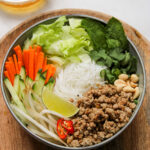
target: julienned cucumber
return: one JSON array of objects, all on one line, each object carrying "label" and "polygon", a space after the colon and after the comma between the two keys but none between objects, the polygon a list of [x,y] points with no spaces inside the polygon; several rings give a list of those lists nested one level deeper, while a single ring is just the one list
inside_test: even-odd
[{"label": "julienned cucumber", "polygon": [[25,91],[25,85],[24,80],[20,79],[19,80],[20,87],[19,92],[19,97],[23,100],[24,99]]},{"label": "julienned cucumber", "polygon": [[42,89],[44,85],[45,81],[45,78],[41,75],[43,74],[41,74],[38,81],[35,82],[32,88],[34,92],[38,95],[41,95]]},{"label": "julienned cucumber", "polygon": [[10,93],[14,102],[17,106],[18,107],[23,111],[26,113],[26,110],[23,104],[19,98],[16,92],[8,78],[6,78],[5,77],[4,82]]},{"label": "julienned cucumber", "polygon": [[22,67],[20,71],[20,75],[22,80],[25,80],[26,76],[26,72],[24,67]]},{"label": "julienned cucumber", "polygon": [[48,82],[44,87],[45,88],[46,88],[51,92],[52,92],[55,82],[54,78],[52,77],[51,77]]},{"label": "julienned cucumber", "polygon": [[40,78],[41,75],[43,77],[46,78],[46,75],[47,71],[43,72],[42,71],[41,69],[40,69],[37,74],[35,80],[36,81],[38,81]]},{"label": "julienned cucumber", "polygon": [[19,87],[20,87],[19,83],[20,75],[15,75],[14,84],[14,88],[16,92],[17,96],[19,93]]},{"label": "julienned cucumber", "polygon": [[46,77],[46,75],[47,71],[46,71],[41,74],[45,79]]},{"label": "julienned cucumber", "polygon": [[39,70],[36,75],[35,81],[38,81],[40,77],[42,70]]},{"label": "julienned cucumber", "polygon": [[28,87],[32,85],[33,81],[29,76],[27,76],[25,81],[25,85]]}]

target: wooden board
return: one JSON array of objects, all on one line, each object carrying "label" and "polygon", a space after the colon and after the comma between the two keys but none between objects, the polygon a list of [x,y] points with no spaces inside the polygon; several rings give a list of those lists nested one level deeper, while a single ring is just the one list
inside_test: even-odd
[{"label": "wooden board", "polygon": [[[142,106],[136,117],[130,126],[118,137],[110,143],[102,147],[101,150],[150,150],[150,43],[137,31],[126,23],[123,23],[127,36],[134,42],[138,49],[144,61],[146,69],[147,82],[146,93]],[[34,139],[23,130],[11,115],[6,106],[3,99],[1,91],[0,92],[0,150],[48,150],[52,149]],[[108,21],[111,16],[98,12],[86,10],[76,9],[66,9],[62,10],[58,10],[45,13],[25,21],[21,24],[16,27],[12,30],[0,40],[0,67],[4,57],[9,47],[18,35],[23,32],[26,28],[39,21],[46,18],[58,15],[75,14],[82,14],[94,16],[104,20]]]}]

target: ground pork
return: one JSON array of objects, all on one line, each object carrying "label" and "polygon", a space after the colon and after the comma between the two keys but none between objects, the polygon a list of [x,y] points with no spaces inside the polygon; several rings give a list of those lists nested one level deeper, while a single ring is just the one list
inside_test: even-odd
[{"label": "ground pork", "polygon": [[99,84],[97,88],[92,88],[84,94],[83,98],[81,98],[77,101],[77,105],[79,108],[79,112],[73,117],[74,129],[74,134],[72,135],[67,136],[66,140],[68,145],[72,147],[79,147],[88,146],[99,143],[104,140],[111,137],[112,136],[129,121],[130,116],[131,117],[132,113],[136,106],[133,102],[132,100],[131,102],[132,93],[127,93],[122,91],[118,92],[116,88],[116,86],[107,84],[102,86],[100,85]]}]

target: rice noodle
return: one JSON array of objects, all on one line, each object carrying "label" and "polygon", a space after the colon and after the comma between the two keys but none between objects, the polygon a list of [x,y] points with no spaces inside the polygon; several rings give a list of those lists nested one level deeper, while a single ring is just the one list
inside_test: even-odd
[{"label": "rice noodle", "polygon": [[75,101],[78,97],[82,97],[82,94],[88,90],[89,88],[94,86],[97,84],[103,84],[105,83],[103,79],[102,78],[101,79],[99,74],[101,70],[107,68],[104,66],[97,65],[93,62],[85,63],[81,62],[83,63],[73,63],[68,65],[63,69],[61,70],[56,79],[56,83],[54,89],[54,93],[59,96],[67,100],[71,99],[72,97]]}]

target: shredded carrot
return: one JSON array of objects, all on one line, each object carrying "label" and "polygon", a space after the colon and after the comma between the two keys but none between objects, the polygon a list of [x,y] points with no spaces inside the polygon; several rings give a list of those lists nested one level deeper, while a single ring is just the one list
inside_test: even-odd
[{"label": "shredded carrot", "polygon": [[11,62],[12,66],[11,65],[12,71],[12,73],[15,75],[17,73],[13,59],[13,57],[8,57],[8,61]]},{"label": "shredded carrot", "polygon": [[26,71],[26,74],[29,75],[29,50],[24,50],[23,53],[23,58]]},{"label": "shredded carrot", "polygon": [[18,61],[18,62],[19,74],[22,66],[23,66],[22,61]]},{"label": "shredded carrot", "polygon": [[9,80],[10,81],[11,81],[8,71],[4,71],[5,78],[6,76]]},{"label": "shredded carrot", "polygon": [[34,57],[34,79],[35,81],[36,73],[35,75],[37,63],[38,59],[38,55],[36,51]]},{"label": "shredded carrot", "polygon": [[49,81],[50,77],[54,75],[56,71],[56,70],[55,66],[51,64],[47,64],[47,57],[44,58],[44,54],[42,51],[42,47],[40,46],[35,45],[32,47],[31,45],[28,50],[23,50],[23,53],[20,45],[16,45],[18,46],[14,47],[14,50],[16,54],[13,54],[13,56],[8,58],[8,60],[5,64],[6,71],[5,69],[4,74],[11,82],[13,86],[14,83],[15,73],[19,74],[22,66],[24,65],[25,66],[26,74],[33,80],[35,80],[36,74],[41,68],[42,72],[47,71],[46,76],[46,78],[45,83],[47,83]]},{"label": "shredded carrot", "polygon": [[34,49],[30,49],[29,56],[29,66],[30,64],[29,69],[29,76],[33,81],[34,79],[34,56],[35,50]]},{"label": "shredded carrot", "polygon": [[49,66],[49,64],[47,64],[42,71],[42,72],[46,72],[44,71],[48,70]]},{"label": "shredded carrot", "polygon": [[56,71],[56,67],[53,65],[51,65],[52,69],[52,75],[53,77]]},{"label": "shredded carrot", "polygon": [[41,52],[42,51],[42,47],[37,45],[36,48],[37,53]]},{"label": "shredded carrot", "polygon": [[42,68],[42,72],[46,71],[47,69],[47,57],[45,57]]},{"label": "shredded carrot", "polygon": [[19,74],[19,69],[18,65],[17,58],[15,54],[13,54],[14,63],[15,65],[16,73]]},{"label": "shredded carrot", "polygon": [[52,69],[50,64],[48,64],[48,68],[46,76],[45,84],[48,82],[50,77],[51,77],[52,73]]},{"label": "shredded carrot", "polygon": [[29,46],[29,49],[32,49],[32,46]]},{"label": "shredded carrot", "polygon": [[12,65],[12,62],[8,62],[5,66],[7,71],[8,71],[9,77],[10,75],[10,80],[13,86],[14,81],[14,77]]},{"label": "shredded carrot", "polygon": [[52,64],[48,64],[47,66],[48,68],[46,76],[45,84],[49,81],[50,77],[51,77],[55,74],[56,70],[56,67]]},{"label": "shredded carrot", "polygon": [[[42,48],[39,46],[35,45],[33,46],[35,50],[35,70],[34,79],[35,79],[38,71],[37,68],[37,64],[39,56],[39,52],[40,53]],[[42,69],[41,67],[40,69]]]},{"label": "shredded carrot", "polygon": [[18,46],[14,47],[14,51],[16,52],[18,59],[18,61],[22,61],[23,62],[22,50],[20,46],[21,45],[16,45]]},{"label": "shredded carrot", "polygon": [[38,59],[35,71],[35,77],[36,75],[40,68],[41,69],[42,69],[44,58],[44,53],[42,52],[41,51],[38,55]]},{"label": "shredded carrot", "polygon": [[18,51],[17,58],[18,56],[18,61],[21,61],[23,65],[23,61],[22,52],[20,51]]},{"label": "shredded carrot", "polygon": [[18,51],[22,51],[20,45],[18,45],[14,47],[14,51],[15,51],[17,55]]}]

